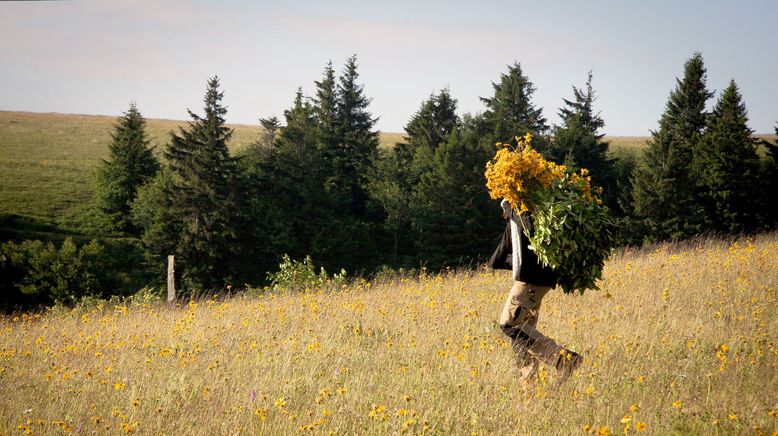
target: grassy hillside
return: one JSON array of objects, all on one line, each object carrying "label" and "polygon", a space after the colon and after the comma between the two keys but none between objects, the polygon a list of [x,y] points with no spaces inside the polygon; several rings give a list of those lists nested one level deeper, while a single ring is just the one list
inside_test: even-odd
[{"label": "grassy hillside", "polygon": [[63,432],[165,434],[287,434],[310,431],[323,434],[587,434],[647,433],[652,434],[769,434],[778,428],[778,316],[778,233],[732,243],[711,240],[682,246],[664,245],[640,252],[619,254],[607,263],[601,289],[579,296],[551,292],[543,303],[538,328],[585,356],[584,365],[566,384],[555,388],[555,372],[547,367],[529,387],[521,387],[508,344],[494,323],[510,285],[508,273],[466,272],[355,284],[336,291],[313,290],[302,294],[282,293],[191,302],[169,307],[152,297],[118,304],[101,303],[14,317],[0,316],[0,434],[30,431],[44,435]]}]

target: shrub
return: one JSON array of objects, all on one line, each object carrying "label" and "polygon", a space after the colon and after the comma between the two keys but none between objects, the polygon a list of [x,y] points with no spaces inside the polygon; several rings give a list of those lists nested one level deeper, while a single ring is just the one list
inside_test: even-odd
[{"label": "shrub", "polygon": [[324,268],[320,268],[318,275],[309,255],[303,261],[293,260],[286,253],[282,259],[277,272],[267,274],[273,290],[309,290],[314,288],[333,287],[338,287],[345,284],[347,273],[343,268],[339,273],[329,276]]},{"label": "shrub", "polygon": [[26,240],[20,243],[8,242],[0,245],[0,270],[4,278],[1,289],[0,305],[8,307],[56,303],[72,304],[82,297],[101,294],[106,281],[102,256],[103,247],[95,241],[78,248],[71,238],[66,238],[58,249],[51,241],[47,244],[37,240]]}]

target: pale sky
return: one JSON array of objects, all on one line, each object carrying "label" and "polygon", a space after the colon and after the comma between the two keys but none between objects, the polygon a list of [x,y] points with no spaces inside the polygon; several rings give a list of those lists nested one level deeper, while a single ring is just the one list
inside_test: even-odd
[{"label": "pale sky", "polygon": [[298,86],[309,96],[329,59],[339,73],[347,57],[356,53],[365,94],[373,99],[369,110],[379,118],[378,129],[399,133],[426,96],[447,86],[459,103],[459,113],[483,111],[479,97],[492,95],[491,83],[515,61],[538,88],[533,101],[554,124],[563,98],[572,98],[572,85],[583,86],[588,71],[593,70],[598,109],[606,122],[603,134],[647,136],[654,128],[685,61],[696,51],[702,52],[708,72],[708,88],[720,92],[733,77],[739,85],[749,111],[750,127],[758,133],[772,133],[778,117],[778,1],[617,0],[607,1],[449,1],[395,0],[313,1],[73,0],[69,1],[0,2],[0,110],[120,115],[134,100],[146,118],[187,119],[186,108],[200,114],[207,78],[220,76],[230,123],[257,124],[257,118],[281,114],[290,106]]}]

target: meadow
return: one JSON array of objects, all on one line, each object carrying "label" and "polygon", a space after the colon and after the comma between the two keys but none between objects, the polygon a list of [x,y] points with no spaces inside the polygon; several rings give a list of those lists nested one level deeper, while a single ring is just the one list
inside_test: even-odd
[{"label": "meadow", "polygon": [[608,260],[600,289],[581,296],[552,291],[543,303],[538,329],[585,356],[584,365],[563,385],[555,386],[555,372],[546,367],[528,388],[519,384],[513,356],[495,321],[510,285],[509,273],[484,270],[388,277],[371,282],[357,281],[337,289],[311,289],[301,293],[258,291],[251,295],[184,301],[170,307],[149,291],[123,301],[91,301],[78,306],[0,317],[0,434],[105,433],[172,434],[483,434],[778,434],[778,233],[734,240],[703,239],[678,245],[666,244],[636,250],[624,249]]}]

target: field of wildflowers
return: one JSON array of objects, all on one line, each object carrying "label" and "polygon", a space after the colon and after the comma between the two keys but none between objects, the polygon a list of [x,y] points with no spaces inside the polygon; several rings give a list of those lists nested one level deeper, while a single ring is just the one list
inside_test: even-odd
[{"label": "field of wildflowers", "polygon": [[521,388],[510,350],[494,322],[510,285],[510,272],[454,271],[439,275],[355,283],[336,290],[268,294],[186,302],[172,308],[153,298],[136,298],[120,303],[99,302],[68,309],[0,317],[0,434],[136,433],[141,434],[285,434],[301,432],[344,434],[409,433],[502,434],[778,434],[778,233],[735,241],[703,240],[683,245],[664,245],[615,255],[607,264],[600,290],[581,296],[552,292],[544,301],[538,328],[586,357],[581,369],[562,387],[554,387],[555,373],[543,370],[530,388]]}]

